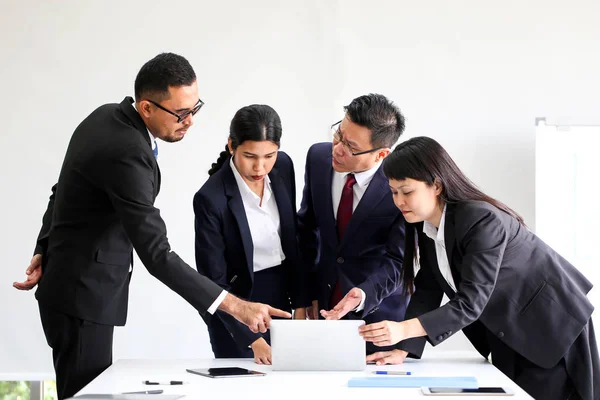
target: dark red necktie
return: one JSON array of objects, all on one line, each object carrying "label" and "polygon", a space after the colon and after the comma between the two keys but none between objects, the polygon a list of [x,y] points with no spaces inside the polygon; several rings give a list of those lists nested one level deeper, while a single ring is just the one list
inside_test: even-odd
[{"label": "dark red necktie", "polygon": [[[337,226],[339,243],[341,242],[351,218],[353,210],[353,187],[356,182],[354,175],[351,172],[346,178],[337,212]],[[343,298],[338,278],[338,281],[334,287],[331,299],[331,309]]]}]

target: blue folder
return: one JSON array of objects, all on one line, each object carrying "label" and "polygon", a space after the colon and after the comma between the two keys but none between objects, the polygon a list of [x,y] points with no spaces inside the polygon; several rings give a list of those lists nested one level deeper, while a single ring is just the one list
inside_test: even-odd
[{"label": "blue folder", "polygon": [[479,388],[476,377],[437,377],[415,376],[397,376],[391,377],[387,376],[385,377],[359,377],[351,378],[348,382],[348,387],[373,387],[396,388],[421,387],[439,387],[462,388]]}]

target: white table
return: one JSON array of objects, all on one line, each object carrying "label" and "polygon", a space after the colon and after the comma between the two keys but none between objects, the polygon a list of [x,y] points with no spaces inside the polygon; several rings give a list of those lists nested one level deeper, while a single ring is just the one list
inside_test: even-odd
[{"label": "white table", "polygon": [[[372,370],[390,370],[409,371],[416,376],[475,376],[480,386],[505,386],[514,390],[515,396],[499,398],[514,399],[532,399],[527,394],[496,368],[475,352],[439,352],[431,351],[421,360],[408,359],[403,365],[378,367],[373,365],[368,365],[365,371],[333,372],[301,372],[273,371],[271,366],[257,365],[250,359],[228,359],[152,360],[127,359],[119,360],[77,394],[106,393],[116,393],[156,389],[164,389],[164,394],[184,394],[186,399],[198,399],[221,400],[225,399],[248,400],[254,399],[267,400],[271,399],[282,400],[292,399],[317,400],[349,400],[353,399],[366,400],[392,399],[403,400],[415,398],[426,399],[418,388],[348,388],[347,381],[352,377],[373,376]],[[207,368],[222,366],[235,366],[267,372],[267,376],[259,377],[213,379],[185,372],[187,368]],[[164,381],[181,380],[189,383],[179,386],[148,386],[141,383],[145,380]],[[500,399],[494,396],[454,396],[449,399]]]}]

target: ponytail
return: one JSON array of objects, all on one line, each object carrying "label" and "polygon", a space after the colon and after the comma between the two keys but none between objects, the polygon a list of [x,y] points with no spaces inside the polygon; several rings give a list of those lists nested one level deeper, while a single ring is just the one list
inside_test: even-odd
[{"label": "ponytail", "polygon": [[225,162],[229,159],[230,155],[229,149],[228,145],[225,145],[225,150],[220,153],[219,157],[216,162],[211,165],[211,169],[208,172],[209,176],[212,175],[222,168]]}]

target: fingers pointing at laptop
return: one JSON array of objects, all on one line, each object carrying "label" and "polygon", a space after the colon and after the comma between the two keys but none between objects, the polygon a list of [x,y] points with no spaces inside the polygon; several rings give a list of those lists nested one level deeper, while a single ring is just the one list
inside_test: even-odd
[{"label": "fingers pointing at laptop", "polygon": [[260,332],[265,333],[269,327],[272,315],[273,317],[291,318],[291,314],[289,313],[262,303],[249,302],[238,298],[228,293],[219,308],[233,316],[241,322],[249,327],[250,330],[255,333]]}]

